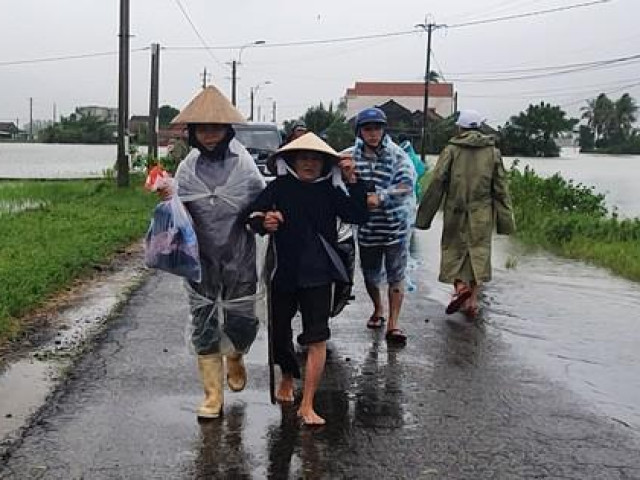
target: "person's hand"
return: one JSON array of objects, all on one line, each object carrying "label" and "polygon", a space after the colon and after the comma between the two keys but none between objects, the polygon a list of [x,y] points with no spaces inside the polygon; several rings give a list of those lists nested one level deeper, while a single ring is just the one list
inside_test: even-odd
[{"label": "person's hand", "polygon": [[357,179],[355,171],[355,163],[351,153],[344,153],[340,155],[340,159],[338,165],[341,170],[344,181],[348,183],[355,183]]},{"label": "person's hand", "polygon": [[368,193],[367,196],[367,207],[370,211],[371,210],[378,208],[380,205],[380,198],[378,194],[376,193]]},{"label": "person's hand", "polygon": [[280,211],[275,210],[266,212],[263,222],[263,226],[267,232],[272,233],[276,232],[278,229],[280,224],[284,222],[284,217]]},{"label": "person's hand", "polygon": [[171,199],[173,194],[172,189],[168,186],[164,186],[166,187],[158,188],[156,191],[160,197],[163,201],[167,201]]}]

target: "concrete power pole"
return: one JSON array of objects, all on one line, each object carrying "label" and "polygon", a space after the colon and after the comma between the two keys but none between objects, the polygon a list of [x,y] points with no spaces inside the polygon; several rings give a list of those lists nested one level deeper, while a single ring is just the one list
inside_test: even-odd
[{"label": "concrete power pole", "polygon": [[31,97],[29,98],[30,110],[30,114],[29,133],[29,139],[32,143],[33,141],[33,98]]},{"label": "concrete power pole", "polygon": [[237,92],[236,94],[237,85],[236,70],[237,64],[236,60],[234,60],[230,63],[232,63],[232,102],[233,106],[237,106]]},{"label": "concrete power pole", "polygon": [[427,23],[425,18],[425,23],[416,25],[416,26],[424,29],[427,33],[426,61],[424,83],[424,95],[423,116],[423,120],[421,144],[421,159],[424,164],[426,158],[427,139],[428,131],[428,119],[429,97],[430,67],[431,47],[432,31],[443,26],[444,25],[437,25],[433,23]]},{"label": "concrete power pole", "polygon": [[255,88],[251,87],[250,92],[250,114],[249,121],[254,121],[254,89]]},{"label": "concrete power pole", "polygon": [[118,109],[118,127],[117,170],[117,187],[125,187],[129,186],[129,128],[128,122],[129,110],[129,10],[129,0],[120,0],[120,22],[119,45],[119,86]]},{"label": "concrete power pole", "polygon": [[276,101],[274,100],[272,104],[272,122],[275,123],[277,122],[276,111]]},{"label": "concrete power pole", "polygon": [[158,157],[158,120],[159,98],[159,72],[160,50],[160,45],[156,43],[151,45],[151,74],[150,97],[149,112],[148,135],[148,160],[155,163]]},{"label": "concrete power pole", "polygon": [[202,76],[202,87],[203,89],[207,87],[207,83],[209,74],[208,75],[206,67],[204,67],[203,74],[201,74]]}]

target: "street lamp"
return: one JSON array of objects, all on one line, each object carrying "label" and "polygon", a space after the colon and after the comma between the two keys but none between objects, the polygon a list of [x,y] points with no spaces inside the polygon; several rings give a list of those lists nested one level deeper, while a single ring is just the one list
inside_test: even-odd
[{"label": "street lamp", "polygon": [[271,85],[273,83],[272,82],[268,80],[259,83],[253,87],[251,87],[250,94],[250,115],[249,119],[250,121],[254,121],[254,105],[255,97],[256,97],[261,86]]},{"label": "street lamp", "polygon": [[237,69],[237,65],[241,65],[241,59],[242,53],[245,48],[253,46],[262,45],[267,42],[263,40],[256,40],[256,41],[242,45],[239,49],[238,55],[238,59],[231,62],[232,66],[232,104],[236,107],[237,81],[237,77],[236,73]]}]

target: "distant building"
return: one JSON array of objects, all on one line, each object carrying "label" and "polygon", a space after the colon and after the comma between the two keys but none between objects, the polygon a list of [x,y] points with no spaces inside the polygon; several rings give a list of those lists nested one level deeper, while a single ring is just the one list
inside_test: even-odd
[{"label": "distant building", "polygon": [[117,124],[118,120],[118,109],[114,108],[98,106],[83,106],[76,108],[76,113],[82,116],[93,116],[100,119],[112,124]]},{"label": "distant building", "polygon": [[[422,112],[424,104],[424,82],[356,82],[354,88],[348,88],[345,95],[346,105],[346,115],[347,119],[354,117],[358,112],[367,107],[380,106],[391,100],[408,110],[415,113],[417,111]],[[429,109],[441,117],[447,117],[455,112],[455,97],[452,83],[429,83]]]},{"label": "distant building", "polygon": [[149,130],[148,126],[149,122],[149,116],[139,115],[135,115],[130,117],[129,124],[129,131],[131,135],[141,136],[146,136]]},{"label": "distant building", "polygon": [[15,139],[19,137],[22,132],[15,124],[14,122],[0,122],[0,139]]},{"label": "distant building", "polygon": [[[423,116],[422,111],[418,110],[412,111],[392,99],[380,105],[369,105],[379,107],[385,114],[388,120],[387,131],[396,141],[401,135],[411,140],[413,144],[419,144],[421,138],[423,121]],[[435,109],[429,108],[429,122],[435,122],[444,118],[436,112]],[[355,117],[351,117],[349,122],[352,127],[355,127]]]}]

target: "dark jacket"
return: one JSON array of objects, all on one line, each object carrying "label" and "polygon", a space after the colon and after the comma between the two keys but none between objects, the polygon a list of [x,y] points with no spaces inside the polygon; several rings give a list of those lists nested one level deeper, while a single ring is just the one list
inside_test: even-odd
[{"label": "dark jacket", "polygon": [[[361,224],[367,221],[368,213],[366,206],[366,189],[364,183],[360,182],[348,186],[349,195],[332,185],[330,180],[314,183],[303,182],[289,175],[274,179],[252,204],[249,209],[249,213],[279,210],[285,219],[274,235],[277,259],[277,266],[273,285],[280,290],[286,291],[328,284],[341,278],[319,235],[321,235],[334,250],[337,243],[337,216],[347,223]],[[253,230],[261,234],[266,233],[262,225],[262,217],[255,217],[248,220]]]}]

